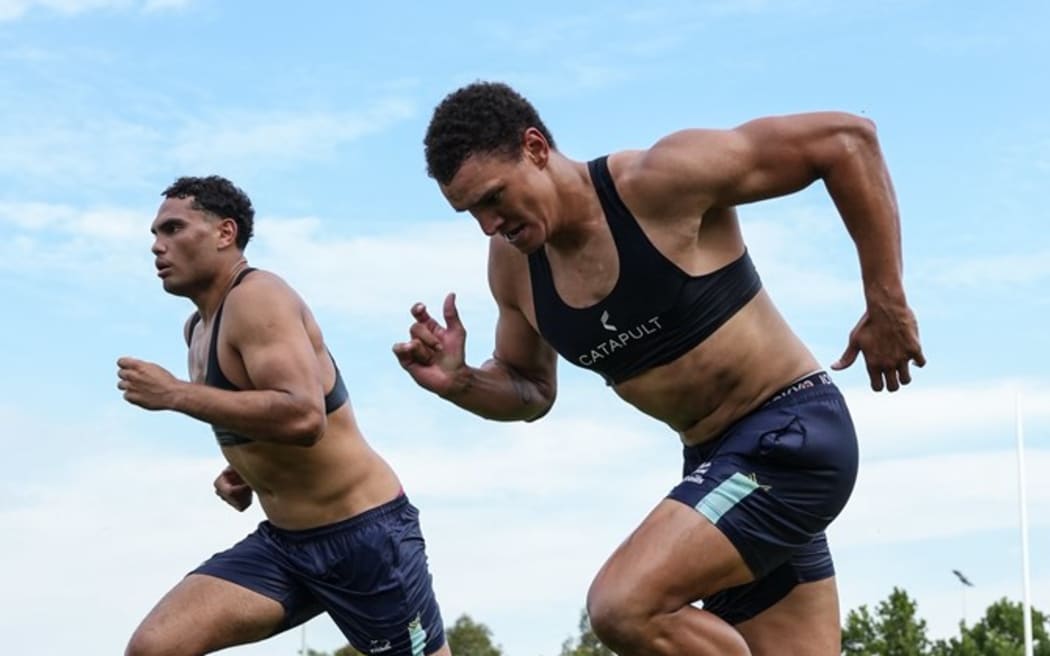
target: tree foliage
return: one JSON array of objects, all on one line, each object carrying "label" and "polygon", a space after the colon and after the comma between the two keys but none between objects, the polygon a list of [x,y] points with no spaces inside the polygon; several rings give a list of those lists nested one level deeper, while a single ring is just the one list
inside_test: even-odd
[{"label": "tree foliage", "polygon": [[562,646],[560,656],[616,656],[613,652],[602,644],[592,630],[585,608],[581,613],[578,625],[579,637],[566,639]]},{"label": "tree foliage", "polygon": [[[918,618],[916,605],[902,589],[894,588],[889,597],[879,604],[874,614],[864,605],[848,614],[843,631],[843,654],[851,656],[1024,656],[1023,627],[1023,610],[1021,604],[1002,599],[990,606],[981,620],[971,627],[960,624],[959,636],[933,642],[927,638],[925,621]],[[1050,656],[1050,642],[1048,638],[1045,615],[1033,608],[1032,618],[1035,656]]]},{"label": "tree foliage", "polygon": [[879,603],[873,616],[865,605],[848,614],[846,624],[843,630],[843,654],[851,656],[924,656],[929,654],[930,641],[927,636],[926,622],[917,616],[917,603],[910,598],[904,590],[895,587],[887,599]]},{"label": "tree foliage", "polygon": [[[983,618],[970,628],[960,623],[960,637],[938,641],[931,652],[931,656],[1024,656],[1023,605],[1003,598],[988,607]],[[1032,608],[1032,621],[1034,652],[1035,656],[1050,656],[1050,642],[1046,628],[1047,616]]]},{"label": "tree foliage", "polygon": [[459,617],[451,628],[446,629],[446,638],[453,656],[502,656],[501,648],[493,644],[490,629],[482,623],[476,622],[468,615],[464,614]]}]

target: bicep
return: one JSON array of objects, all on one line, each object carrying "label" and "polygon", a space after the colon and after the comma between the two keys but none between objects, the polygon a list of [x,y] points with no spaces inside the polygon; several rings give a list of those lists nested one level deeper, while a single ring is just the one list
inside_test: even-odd
[{"label": "bicep", "polygon": [[676,195],[705,210],[710,207],[728,207],[785,195],[801,190],[821,177],[834,159],[850,148],[849,138],[870,128],[870,122],[844,113],[826,112],[761,118],[746,123],[732,130],[686,130],[669,135],[653,146],[640,161],[648,179],[654,180],[652,192]]},{"label": "bicep", "polygon": [[528,280],[527,263],[520,253],[504,242],[501,237],[491,238],[488,265],[488,278],[490,290],[497,304],[498,312],[493,358],[532,381],[548,385],[553,391],[556,380],[557,354],[549,344],[541,337],[520,308],[523,280]]},{"label": "bicep", "polygon": [[255,292],[256,298],[239,298],[231,316],[223,321],[234,319],[234,325],[228,327],[232,345],[239,353],[249,380],[255,389],[285,392],[298,398],[320,402],[324,395],[322,387],[320,367],[304,323],[298,301],[290,292],[262,294]]},{"label": "bicep", "polygon": [[557,354],[549,344],[539,335],[520,310],[500,304],[496,328],[494,358],[532,381],[553,386],[556,376]]}]

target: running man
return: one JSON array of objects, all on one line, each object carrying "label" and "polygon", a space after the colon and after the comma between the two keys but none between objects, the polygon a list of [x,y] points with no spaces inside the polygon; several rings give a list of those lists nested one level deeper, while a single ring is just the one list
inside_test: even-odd
[{"label": "running man", "polygon": [[226,178],[181,177],[167,189],[151,228],[156,267],[166,292],[190,299],[197,308],[185,325],[190,381],[180,380],[156,364],[124,356],[118,362],[118,387],[128,402],[150,410],[175,410],[210,424],[228,464],[214,482],[217,495],[240,512],[257,496],[266,518],[255,531],[227,551],[216,554],[178,583],[147,616],[129,641],[127,655],[196,655],[264,639],[327,611],[353,646],[364,654],[403,655],[448,654],[439,607],[434,596],[416,508],[409,503],[393,470],[367,443],[355,421],[344,381],[309,308],[293,289],[275,274],[249,267],[243,253],[252,234],[254,210],[248,197]]},{"label": "running man", "polygon": [[790,194],[822,179],[858,249],[867,307],[834,370],[848,367],[863,353],[873,390],[895,391],[912,380],[909,364],[924,365],[916,321],[904,294],[898,210],[872,122],[835,112],[761,118],[729,130],[691,129],[669,134],[647,150],[620,151],[583,163],[562,155],[531,103],[505,84],[478,82],[451,93],[436,107],[424,141],[428,171],[454,210],[472,214],[489,240],[488,282],[498,307],[494,357],[477,368],[464,362],[465,331],[451,294],[444,300],[442,324],[420,302],[413,306],[409,341],[393,345],[399,362],[420,386],[471,412],[490,419],[535,421],[547,413],[556,399],[556,355],[601,375],[619,397],[678,432],[684,447],[683,478],[612,555],[591,585],[586,605],[594,631],[618,655],[839,655],[839,609],[833,565],[824,531],[849,499],[858,469],[857,442],[849,412],[835,384],[779,314],[762,285],[740,234],[737,205]]}]

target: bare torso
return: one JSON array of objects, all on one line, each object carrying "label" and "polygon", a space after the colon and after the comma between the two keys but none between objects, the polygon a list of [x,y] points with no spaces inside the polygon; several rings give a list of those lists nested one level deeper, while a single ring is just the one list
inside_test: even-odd
[{"label": "bare torso", "polygon": [[[696,444],[714,438],[732,423],[791,382],[819,368],[815,358],[784,321],[764,289],[713,334],[675,360],[617,384],[614,389],[622,399],[677,431],[685,444]],[[691,218],[653,220],[633,211],[630,191],[620,188],[615,159],[610,158],[610,167],[621,196],[654,246],[682,270],[694,276],[709,273],[739,258],[745,247],[734,208],[717,208]],[[601,301],[614,289],[619,273],[618,255],[608,224],[601,215],[591,222],[588,235],[568,254],[546,245],[556,290],[563,301],[572,307],[585,307]],[[514,269],[514,304],[538,332],[526,257],[496,236],[491,247],[507,251],[501,260]]]},{"label": "bare torso", "polygon": [[[358,514],[393,499],[402,488],[392,469],[367,443],[357,425],[349,401],[328,415],[324,433],[316,443],[309,447],[260,441],[221,447],[226,459],[255,492],[268,519],[279,527],[292,530],[310,528],[332,523]],[[317,359],[325,390],[333,388],[336,372],[323,341],[321,332],[308,308],[299,300],[302,319]],[[228,319],[224,316],[219,327],[218,358],[222,371],[231,382],[242,390],[252,388],[243,364],[236,352],[224,338]],[[212,326],[200,322],[194,331],[189,352],[189,370],[192,382],[204,384]],[[257,272],[252,275],[272,275],[265,272]]]}]

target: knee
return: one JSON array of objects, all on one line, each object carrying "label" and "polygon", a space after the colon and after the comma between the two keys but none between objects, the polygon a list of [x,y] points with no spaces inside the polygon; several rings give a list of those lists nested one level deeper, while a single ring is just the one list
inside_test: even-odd
[{"label": "knee", "polygon": [[188,656],[187,652],[180,650],[178,645],[169,639],[161,632],[153,629],[148,626],[140,626],[132,636],[125,650],[125,656]]},{"label": "knee", "polygon": [[644,603],[637,596],[618,587],[603,585],[596,582],[589,592],[587,602],[587,612],[592,631],[602,643],[618,654],[644,654],[653,653],[655,614],[647,611]]}]

